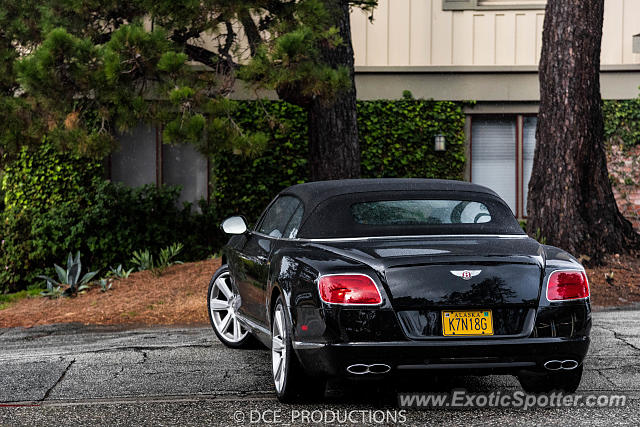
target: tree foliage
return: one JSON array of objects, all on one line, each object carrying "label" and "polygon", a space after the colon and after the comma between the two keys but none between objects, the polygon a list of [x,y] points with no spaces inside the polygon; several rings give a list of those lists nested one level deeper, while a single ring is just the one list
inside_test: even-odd
[{"label": "tree foliage", "polygon": [[[113,150],[118,135],[141,121],[164,124],[164,139],[168,142],[195,142],[205,154],[231,147],[251,154],[266,143],[265,134],[246,132],[232,120],[233,107],[227,98],[234,88],[237,69],[259,53],[266,37],[289,29],[292,33],[283,39],[281,48],[299,52],[310,46],[310,27],[300,31],[286,23],[301,15],[310,22],[312,12],[322,16],[321,4],[315,0],[289,1],[255,0],[132,0],[125,2],[113,0],[5,0],[0,7],[0,114],[3,120],[0,130],[0,149],[5,154],[16,154],[23,145],[39,145],[44,135],[59,148],[99,157]],[[302,68],[290,62],[287,77],[293,81],[303,79],[316,86],[327,86],[322,77],[332,73],[307,61]],[[332,76],[331,83],[340,79]]]},{"label": "tree foliage", "polygon": [[[220,151],[214,157],[212,203],[200,203],[198,212],[190,206],[178,206],[179,188],[153,185],[133,189],[101,179],[100,165],[85,158],[57,152],[47,141],[37,150],[23,149],[4,173],[2,190],[6,191],[7,210],[0,212],[0,235],[2,239],[0,254],[0,293],[7,289],[18,290],[38,283],[37,275],[53,275],[53,263],[61,263],[68,252],[81,252],[83,263],[91,270],[102,270],[121,264],[128,269],[133,251],[160,252],[162,248],[175,242],[184,243],[184,249],[180,256],[183,261],[201,259],[219,250],[227,239],[218,226],[223,219],[234,214],[243,214],[253,222],[275,194],[283,188],[309,179],[306,113],[302,108],[285,102],[233,102],[233,119],[249,132],[263,132],[269,135],[268,149],[259,157],[253,158]],[[367,177],[420,177],[462,179],[465,165],[464,130],[465,116],[462,103],[426,100],[380,101],[358,101],[358,123],[362,144],[362,176]],[[434,152],[433,139],[436,134],[446,135],[447,152]]]},{"label": "tree foliage", "polygon": [[92,270],[102,270],[120,264],[126,265],[134,251],[146,249],[157,251],[175,242],[181,242],[186,246],[182,254],[185,261],[205,258],[221,246],[223,236],[218,226],[220,222],[215,206],[201,203],[197,213],[190,204],[179,206],[180,187],[149,185],[135,189],[101,179],[101,166],[87,158],[59,152],[46,140],[37,150],[24,148],[5,171],[1,188],[5,191],[6,209],[0,213],[0,293],[6,290],[19,290],[38,283],[37,275],[54,275],[53,264],[61,262],[66,253],[81,251],[83,263]]},{"label": "tree foliage", "polygon": [[276,91],[281,99],[302,107],[306,110],[309,124],[308,132],[310,176],[312,180],[355,178],[360,176],[360,153],[356,109],[356,96],[353,48],[351,44],[350,7],[358,7],[372,11],[377,2],[373,0],[361,1],[333,0],[301,0],[292,14],[284,16],[272,29],[269,37],[262,43],[253,59],[242,73],[244,79],[252,82],[258,88],[268,88]]},{"label": "tree foliage", "polygon": [[[257,51],[252,60],[242,71],[241,76],[259,88],[266,88],[276,90],[282,99],[305,108],[314,98],[324,98],[328,103],[351,85],[350,70],[344,65],[333,66],[325,61],[323,50],[330,50],[352,41],[341,38],[331,7],[333,2],[320,0],[302,0],[288,13],[281,14],[270,29],[270,34],[258,43]],[[348,1],[352,7],[357,7],[372,12],[377,4],[377,0]]]},{"label": "tree foliage", "polygon": [[[409,177],[455,179],[463,179],[465,162],[465,115],[463,111],[463,103],[427,100],[408,100],[398,101],[358,101],[358,125],[361,144],[361,175],[366,178],[389,177]],[[306,113],[302,108],[285,102],[240,102],[237,108],[236,121],[249,130],[259,130],[269,135],[269,145],[261,156],[252,158],[221,152],[214,156],[213,181],[216,187],[210,196],[216,203],[219,222],[231,215],[243,215],[251,222],[255,221],[264,208],[277,192],[291,185],[310,180],[307,137],[308,127]],[[433,141],[436,134],[443,134],[446,138],[448,149],[444,152],[435,152]]]}]

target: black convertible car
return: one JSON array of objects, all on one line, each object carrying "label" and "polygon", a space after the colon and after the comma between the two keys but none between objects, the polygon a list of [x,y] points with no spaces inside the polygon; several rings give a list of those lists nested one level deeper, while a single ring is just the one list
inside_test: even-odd
[{"label": "black convertible car", "polygon": [[296,396],[310,384],[304,378],[381,376],[412,371],[516,374],[525,391],[540,392],[555,390],[575,391],[582,377],[583,360],[588,350],[591,319],[588,281],[583,267],[570,254],[527,237],[505,202],[490,189],[466,182],[420,179],[374,179],[315,182],[288,187],[275,197],[251,231],[242,217],[230,217],[221,224],[224,231],[232,236],[226,246],[221,267],[212,278],[208,293],[209,316],[215,333],[229,347],[244,347],[254,337],[272,349],[273,377],[277,396],[282,400]]}]

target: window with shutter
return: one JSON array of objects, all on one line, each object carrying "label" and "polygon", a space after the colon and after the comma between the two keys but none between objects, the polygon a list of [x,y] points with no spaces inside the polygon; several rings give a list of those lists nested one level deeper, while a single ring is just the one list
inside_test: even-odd
[{"label": "window with shutter", "polygon": [[535,136],[537,121],[537,116],[518,114],[517,115],[497,117],[477,116],[472,118],[471,125],[471,178],[472,182],[491,188],[505,200],[517,217],[523,219],[527,217],[527,206],[528,186],[532,171],[536,141]]},{"label": "window with shutter", "polygon": [[505,119],[481,118],[474,118],[472,122],[472,139],[471,148],[472,152],[471,173],[472,182],[485,186],[493,190],[504,199],[515,214],[516,208],[516,117]]}]

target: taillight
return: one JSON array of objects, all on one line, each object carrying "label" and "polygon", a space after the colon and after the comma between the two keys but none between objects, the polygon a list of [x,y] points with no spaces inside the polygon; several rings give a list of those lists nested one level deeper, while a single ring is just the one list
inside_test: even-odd
[{"label": "taillight", "polygon": [[319,292],[322,300],[328,303],[337,304],[362,304],[375,305],[380,304],[382,300],[378,288],[372,279],[366,275],[354,274],[347,275],[332,275],[322,276],[319,281]]},{"label": "taillight", "polygon": [[585,298],[589,296],[589,288],[587,278],[585,273],[580,271],[555,271],[549,278],[547,289],[547,299],[551,301],[568,300]]}]

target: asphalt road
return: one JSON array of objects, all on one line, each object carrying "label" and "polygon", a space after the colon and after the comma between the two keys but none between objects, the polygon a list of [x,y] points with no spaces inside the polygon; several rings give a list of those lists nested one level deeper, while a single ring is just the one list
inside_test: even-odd
[{"label": "asphalt road", "polygon": [[508,376],[464,377],[415,377],[400,383],[343,384],[344,395],[331,398],[320,398],[293,405],[282,405],[272,395],[269,352],[265,349],[231,350],[220,344],[209,328],[159,328],[120,330],[111,328],[62,325],[21,329],[0,329],[0,425],[135,425],[302,425],[311,422],[321,425],[387,424],[508,425],[640,425],[640,310],[595,312],[591,347],[580,392],[599,394],[623,394],[627,396],[626,407],[590,408],[586,407],[518,409],[510,408],[403,410],[396,405],[396,391],[449,391],[460,388],[473,392],[512,393],[520,389],[517,380]]}]

